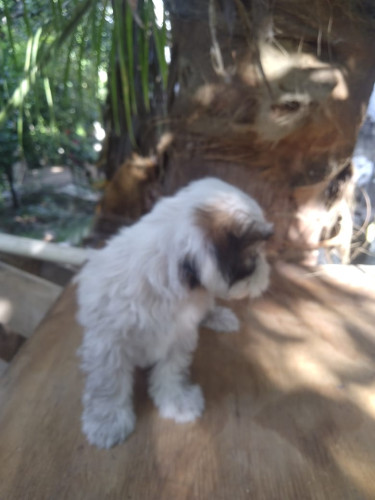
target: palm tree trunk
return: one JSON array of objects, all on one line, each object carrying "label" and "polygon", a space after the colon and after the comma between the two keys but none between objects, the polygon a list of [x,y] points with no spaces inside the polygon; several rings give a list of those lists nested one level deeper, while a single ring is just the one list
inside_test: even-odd
[{"label": "palm tree trunk", "polygon": [[[164,194],[169,194],[193,179],[209,175],[218,176],[240,187],[256,198],[275,225],[276,233],[269,252],[287,260],[315,263],[320,249],[338,248],[343,262],[348,260],[352,231],[350,204],[352,189],[352,172],[351,157],[375,77],[375,53],[372,42],[375,34],[375,10],[371,0],[210,0],[165,0],[172,24],[172,61],[169,72],[167,125],[170,132],[167,149],[156,146],[161,135],[153,120],[160,112],[160,108],[140,113],[134,127],[136,144],[131,145],[126,137],[126,126],[122,122],[121,135],[115,133],[113,123],[113,102],[109,99],[107,147],[102,155],[111,184],[101,207],[117,215],[119,224],[135,220],[151,206],[159,189]],[[144,155],[156,154],[159,170],[150,175],[149,162],[128,159],[132,150]],[[112,176],[120,164],[120,173]]]},{"label": "palm tree trunk", "polygon": [[268,3],[264,0],[195,0],[191,1],[171,0],[169,6],[171,14],[174,56],[170,73],[169,115],[174,141],[168,155],[168,166],[164,187],[166,193],[172,192],[190,180],[207,175],[216,175],[239,186],[257,198],[276,228],[272,251],[286,260],[316,262],[318,247],[329,247],[331,241],[341,249],[345,261],[351,237],[351,220],[348,202],[352,177],[351,156],[375,77],[375,53],[372,46],[375,32],[375,10],[371,2],[322,0],[277,0]]}]

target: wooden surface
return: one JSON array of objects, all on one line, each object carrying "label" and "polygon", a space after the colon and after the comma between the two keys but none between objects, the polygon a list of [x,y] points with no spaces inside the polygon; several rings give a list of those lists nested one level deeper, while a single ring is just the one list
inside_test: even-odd
[{"label": "wooden surface", "polygon": [[82,382],[75,355],[82,334],[75,321],[74,288],[68,288],[33,336],[20,351],[0,383],[0,500],[34,499],[145,500],[151,499],[268,500],[335,500],[375,499],[375,287],[373,277],[358,269],[340,267],[318,273],[281,266],[274,275],[272,288],[265,298],[254,303],[237,305],[236,310],[244,323],[241,333],[221,334],[208,331],[202,332],[193,370],[194,379],[202,385],[206,399],[206,410],[202,419],[194,424],[178,425],[160,418],[146,395],[144,375],[139,374],[136,386],[137,431],[123,444],[108,451],[95,449],[87,444],[80,431],[80,395]]},{"label": "wooden surface", "polygon": [[62,287],[24,271],[18,269],[3,262],[0,262],[0,322],[8,326],[14,331],[27,337],[31,336],[35,329],[61,293]]}]

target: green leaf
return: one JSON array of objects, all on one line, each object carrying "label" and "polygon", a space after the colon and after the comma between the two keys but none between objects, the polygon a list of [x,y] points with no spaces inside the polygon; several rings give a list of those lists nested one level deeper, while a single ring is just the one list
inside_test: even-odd
[{"label": "green leaf", "polygon": [[119,110],[118,103],[118,97],[116,77],[117,76],[116,65],[116,44],[115,35],[113,31],[112,43],[110,55],[110,68],[109,72],[110,94],[112,102],[112,108],[114,125],[116,134],[120,135],[121,131]]},{"label": "green leaf", "polygon": [[43,80],[45,95],[50,114],[51,128],[54,129],[56,128],[55,116],[54,111],[53,99],[51,90],[50,81],[48,77],[44,77]]},{"label": "green leaf", "polygon": [[3,6],[4,4],[4,12],[6,20],[6,24],[8,35],[8,36],[12,51],[11,50],[14,63],[16,69],[18,67],[18,63],[13,34],[14,29],[13,28],[13,21],[8,8],[7,0],[5,0]]},{"label": "green leaf", "polygon": [[156,23],[155,16],[153,22],[153,33],[157,55],[157,56],[163,87],[165,90],[167,88],[168,72],[168,65],[165,58],[165,54],[164,50],[166,46],[167,42],[167,33],[165,19],[163,20],[163,24],[162,28],[159,28]]},{"label": "green leaf", "polygon": [[[37,54],[38,54],[40,38],[42,33],[42,28],[39,28],[33,38],[32,41],[31,55],[30,62],[32,68],[36,68]],[[34,85],[35,81],[35,76],[36,72],[34,71],[35,72],[31,72],[32,82]],[[29,67],[26,71],[27,72],[29,71]]]},{"label": "green leaf", "polygon": [[133,144],[135,142],[131,114],[131,106],[129,84],[129,77],[127,69],[126,59],[124,47],[126,38],[121,20],[122,18],[122,4],[121,0],[114,0],[114,30],[116,43],[115,46],[117,51],[122,91],[123,103],[125,118],[130,140]]},{"label": "green leaf", "polygon": [[150,3],[152,7],[152,4],[149,0],[145,0],[141,13],[141,17],[144,27],[143,29],[139,29],[139,62],[141,77],[141,81],[144,104],[147,112],[150,110],[149,87],[149,29],[150,7]]},{"label": "green leaf", "polygon": [[24,70],[26,74],[29,70],[30,69],[31,57],[33,42],[34,40],[32,36],[30,37],[29,38],[27,44],[25,60],[24,69]]},{"label": "green leaf", "polygon": [[125,9],[125,22],[126,42],[128,69],[129,88],[130,94],[129,98],[131,103],[132,109],[133,114],[137,114],[136,96],[135,87],[134,60],[134,54],[133,31],[133,14],[130,6],[126,2]]}]

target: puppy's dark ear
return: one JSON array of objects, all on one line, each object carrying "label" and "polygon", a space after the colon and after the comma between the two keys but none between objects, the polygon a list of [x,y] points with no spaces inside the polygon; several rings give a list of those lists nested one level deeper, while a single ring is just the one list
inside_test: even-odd
[{"label": "puppy's dark ear", "polygon": [[200,208],[196,212],[196,222],[207,238],[214,251],[220,272],[226,281],[230,284],[247,276],[252,272],[253,268],[244,262],[248,260],[246,253],[248,247],[264,241],[270,238],[273,233],[273,227],[270,223],[259,220],[254,220],[247,223],[243,221],[238,221],[234,215],[218,210]]},{"label": "puppy's dark ear", "polygon": [[195,289],[201,285],[198,267],[194,258],[188,255],[187,255],[179,262],[179,273],[181,281],[184,285],[191,289]]},{"label": "puppy's dark ear", "polygon": [[231,282],[240,256],[242,240],[242,233],[240,225],[236,223],[234,216],[224,211],[202,208],[196,209],[196,222],[198,226],[202,231],[205,236],[208,243],[216,258],[218,269],[225,280],[229,283]]}]

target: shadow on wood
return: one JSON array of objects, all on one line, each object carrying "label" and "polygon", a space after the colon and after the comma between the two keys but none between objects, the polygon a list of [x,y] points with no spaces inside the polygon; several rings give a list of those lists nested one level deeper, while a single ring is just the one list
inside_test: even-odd
[{"label": "shadow on wood", "polygon": [[161,419],[146,394],[145,375],[139,372],[136,383],[137,428],[125,443],[110,450],[98,450],[88,445],[80,431],[80,423],[82,379],[75,354],[82,334],[74,319],[75,309],[74,288],[69,286],[30,340],[21,349],[0,386],[0,498],[13,500],[29,498],[120,499],[155,499],[350,500],[375,498],[375,477],[372,470],[375,460],[375,316],[373,279],[358,269],[341,267],[318,273],[279,264],[274,273],[271,290],[264,298],[253,303],[236,304],[235,308],[243,323],[242,331],[235,334],[220,334],[203,330],[193,366],[193,378],[201,384],[206,398],[206,410],[201,420],[192,424],[180,425]]}]

